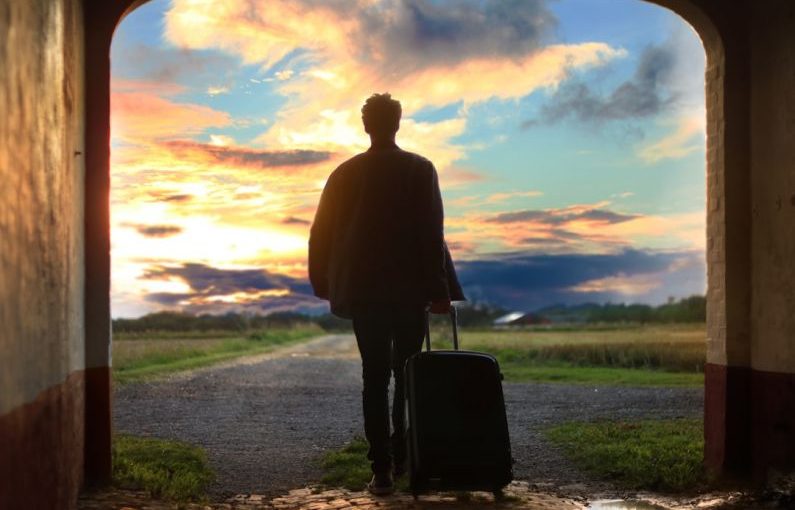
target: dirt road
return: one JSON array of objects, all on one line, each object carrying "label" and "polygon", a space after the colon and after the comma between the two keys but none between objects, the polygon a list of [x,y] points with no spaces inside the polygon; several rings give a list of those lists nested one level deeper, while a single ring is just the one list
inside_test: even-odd
[{"label": "dirt road", "polygon": [[[118,387],[115,393],[114,414],[116,431],[182,440],[205,447],[218,477],[211,491],[218,496],[244,493],[275,494],[318,481],[321,473],[317,461],[323,451],[342,446],[355,435],[362,435],[360,362],[353,337],[348,335],[329,335],[272,353],[244,359],[151,383],[136,383]],[[544,428],[563,421],[615,418],[692,417],[702,413],[703,390],[687,388],[636,388],[555,384],[505,383],[504,387],[517,479],[563,486],[587,483],[589,491],[610,489],[579,472],[564,459],[560,451],[545,441],[541,433]]]}]

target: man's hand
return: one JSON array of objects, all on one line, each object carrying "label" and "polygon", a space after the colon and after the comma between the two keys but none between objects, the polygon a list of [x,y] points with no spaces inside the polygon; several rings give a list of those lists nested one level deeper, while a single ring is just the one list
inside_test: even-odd
[{"label": "man's hand", "polygon": [[446,300],[442,300],[431,302],[429,309],[430,312],[436,314],[446,314],[450,312],[451,301],[448,299]]}]

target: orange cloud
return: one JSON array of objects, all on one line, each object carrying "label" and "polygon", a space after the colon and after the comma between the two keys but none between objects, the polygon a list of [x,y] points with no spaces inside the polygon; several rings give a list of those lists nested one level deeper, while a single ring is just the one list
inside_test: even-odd
[{"label": "orange cloud", "polygon": [[469,258],[492,252],[594,253],[610,253],[627,248],[646,249],[704,249],[705,242],[703,213],[686,213],[670,215],[649,215],[620,213],[609,209],[610,202],[605,201],[593,204],[578,204],[561,208],[524,210],[495,214],[472,213],[447,218],[446,223],[448,240],[468,249],[461,254]]},{"label": "orange cloud", "polygon": [[645,274],[627,275],[620,272],[617,276],[612,276],[586,281],[574,286],[568,288],[568,290],[583,293],[605,293],[612,292],[627,295],[640,295],[645,294],[662,285],[663,281],[660,275],[656,274]]},{"label": "orange cloud", "polygon": [[212,127],[223,127],[231,124],[230,115],[202,105],[177,103],[148,92],[113,92],[111,98],[111,132],[114,139],[137,142],[149,140],[198,134]]},{"label": "orange cloud", "polygon": [[160,81],[140,80],[123,79],[112,77],[111,86],[112,93],[133,92],[152,94],[159,96],[169,96],[178,94],[186,91],[186,87],[182,85],[174,83],[169,83]]},{"label": "orange cloud", "polygon": [[[278,91],[289,99],[274,125],[256,141],[268,147],[287,147],[341,152],[360,150],[369,146],[358,113],[363,100],[375,91],[388,91],[403,102],[405,118],[399,136],[401,146],[429,157],[442,173],[461,157],[467,149],[450,141],[465,130],[467,105],[491,99],[509,100],[522,97],[539,88],[554,88],[575,69],[601,65],[626,53],[600,42],[542,47],[541,40],[554,27],[554,16],[541,4],[528,4],[512,13],[511,30],[492,30],[491,25],[502,21],[507,13],[498,5],[486,10],[477,2],[463,2],[440,10],[429,3],[361,0],[325,5],[314,2],[277,0],[265,3],[229,0],[222,3],[196,0],[175,0],[166,15],[165,36],[174,45],[195,49],[220,49],[240,56],[248,64],[260,64],[266,72],[280,63]],[[413,122],[410,115],[424,107],[445,105],[461,101],[465,106],[457,118],[435,123]],[[449,28],[444,32],[426,30],[429,20]],[[299,57],[292,57],[295,48],[304,50]]]},{"label": "orange cloud", "polygon": [[637,149],[639,157],[647,164],[653,164],[666,159],[676,159],[684,157],[692,153],[703,149],[705,145],[705,138],[706,134],[705,127],[706,120],[703,108],[699,108],[696,112],[679,117],[672,122],[675,126],[674,131],[655,141],[641,146]]}]

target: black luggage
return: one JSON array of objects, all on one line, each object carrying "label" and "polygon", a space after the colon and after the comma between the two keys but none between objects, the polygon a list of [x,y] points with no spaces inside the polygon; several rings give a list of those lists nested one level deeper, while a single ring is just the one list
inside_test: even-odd
[{"label": "black luggage", "polygon": [[454,350],[430,350],[430,329],[426,315],[426,351],[415,354],[407,360],[405,368],[407,418],[408,422],[407,433],[409,470],[411,491],[415,496],[426,490],[477,490],[492,491],[497,495],[513,478],[509,436],[499,367],[496,358],[486,353],[458,350],[457,318],[455,309],[451,307]]}]

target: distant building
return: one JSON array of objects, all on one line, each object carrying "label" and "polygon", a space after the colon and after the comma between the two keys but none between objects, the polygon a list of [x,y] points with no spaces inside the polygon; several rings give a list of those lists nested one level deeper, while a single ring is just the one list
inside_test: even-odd
[{"label": "distant building", "polygon": [[512,312],[498,318],[493,321],[493,326],[505,326],[510,325],[514,321],[524,316],[526,314],[523,312]]},{"label": "distant building", "polygon": [[551,322],[547,317],[531,312],[512,312],[494,320],[493,325],[497,327],[535,325],[551,324]]}]

